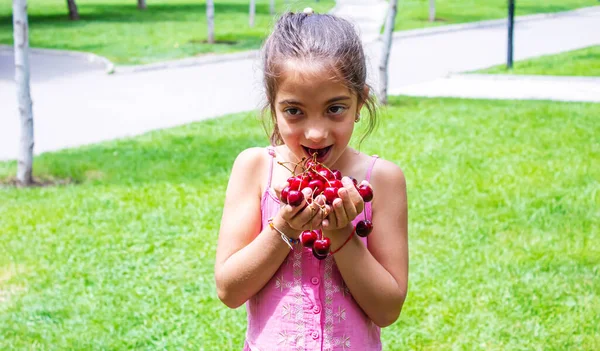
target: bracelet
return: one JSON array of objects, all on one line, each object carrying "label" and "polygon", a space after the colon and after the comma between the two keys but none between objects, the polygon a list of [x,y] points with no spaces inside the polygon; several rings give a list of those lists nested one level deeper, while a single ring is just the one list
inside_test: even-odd
[{"label": "bracelet", "polygon": [[354,228],[354,229],[351,234],[350,234],[346,240],[340,247],[335,250],[331,252],[330,251],[330,255],[332,255],[336,253],[342,249],[351,239],[354,235],[356,231],[356,228]]},{"label": "bracelet", "polygon": [[291,250],[295,250],[294,249],[291,244],[295,244],[300,243],[300,239],[294,239],[289,237],[280,230],[274,226],[273,222],[273,218],[269,218],[268,221],[270,228],[278,232],[280,235],[283,241],[289,246]]}]

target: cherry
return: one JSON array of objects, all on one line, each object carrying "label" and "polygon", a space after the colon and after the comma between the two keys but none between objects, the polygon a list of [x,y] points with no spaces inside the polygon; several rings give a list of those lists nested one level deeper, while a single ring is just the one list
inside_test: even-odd
[{"label": "cherry", "polygon": [[364,184],[363,184],[358,187],[358,191],[362,198],[364,202],[370,202],[373,198],[373,193],[372,189],[368,186]]},{"label": "cherry", "polygon": [[290,188],[291,187],[287,186],[281,192],[281,201],[286,204],[288,203],[288,199]]},{"label": "cherry", "polygon": [[336,198],[338,198],[338,188],[331,186],[330,187],[326,187],[323,193],[326,199],[326,202],[331,205]]},{"label": "cherry", "polygon": [[342,175],[341,171],[337,170],[332,170],[332,174],[334,177],[336,179],[341,181],[342,177]]},{"label": "cherry", "polygon": [[373,229],[373,225],[371,221],[367,219],[358,222],[355,229],[357,235],[361,237],[365,237],[369,235],[371,233]]},{"label": "cherry", "polygon": [[305,164],[305,166],[307,169],[311,169],[316,170],[318,165],[319,164],[315,161],[309,159]]},{"label": "cherry", "polygon": [[303,193],[300,191],[294,190],[290,190],[288,195],[287,198],[289,205],[293,206],[297,206],[303,203],[304,197]]},{"label": "cherry", "polygon": [[330,245],[331,243],[329,238],[328,237],[324,237],[316,240],[313,245],[313,251],[320,255],[326,255],[329,253]]},{"label": "cherry", "polygon": [[314,179],[310,181],[308,186],[313,190],[314,194],[315,197],[323,192],[325,187],[323,182],[321,180],[317,179]]},{"label": "cherry", "polygon": [[313,247],[314,242],[319,238],[317,231],[313,230],[305,230],[307,231],[303,231],[300,235],[300,240],[303,246],[308,247]]},{"label": "cherry", "polygon": [[314,257],[320,260],[322,260],[326,259],[328,255],[327,254],[323,255],[318,254],[315,250],[313,246],[312,252]]},{"label": "cherry", "polygon": [[333,187],[338,188],[338,189],[343,187],[343,182],[342,184],[341,180],[336,179],[331,181],[330,182],[330,186]]},{"label": "cherry", "polygon": [[325,168],[318,171],[318,173],[322,179],[331,180],[335,179],[331,171]]}]

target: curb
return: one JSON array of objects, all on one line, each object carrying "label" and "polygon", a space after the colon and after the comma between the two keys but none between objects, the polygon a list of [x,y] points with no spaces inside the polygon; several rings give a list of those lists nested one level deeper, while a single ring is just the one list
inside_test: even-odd
[{"label": "curb", "polygon": [[125,74],[173,68],[177,68],[208,64],[215,63],[219,63],[254,58],[258,57],[260,50],[249,50],[251,51],[246,51],[228,54],[208,54],[197,57],[187,58],[140,65],[133,65],[129,66],[125,65],[116,66],[114,72]]},{"label": "curb", "polygon": [[504,81],[544,81],[567,82],[597,83],[600,87],[600,77],[592,76],[567,76],[545,75],[529,75],[507,74],[482,74],[460,73],[451,73],[444,78],[448,79],[457,78],[461,79],[472,80]]},{"label": "curb", "polygon": [[[497,19],[449,25],[444,25],[437,27],[419,29],[405,30],[393,33],[393,39],[415,37],[466,30],[497,27],[498,26],[507,25],[507,21],[506,17],[501,19]],[[532,21],[569,16],[581,13],[591,13],[600,12],[600,6],[591,6],[573,10],[560,12],[528,15],[520,16],[515,16],[515,23]]]},{"label": "curb", "polygon": [[[187,67],[191,66],[232,61],[254,58],[258,57],[260,50],[253,50],[227,54],[207,54],[201,56],[141,65],[116,65],[108,59],[93,53],[76,51],[38,48],[30,48],[30,52],[60,56],[66,56],[82,58],[89,62],[96,63],[103,66],[106,73],[109,74],[119,73],[123,74],[182,67]],[[469,30],[483,28],[488,28],[506,25],[507,19],[496,19],[483,21],[451,25],[445,25],[438,27],[408,30],[401,31],[393,33],[393,39],[416,37],[465,30]],[[600,12],[600,6],[592,6],[574,10],[561,12],[529,15],[515,17],[515,22],[525,22],[573,15],[580,13],[591,13]],[[0,52],[8,50],[12,50],[13,46],[0,44]],[[381,40],[381,35],[376,39],[370,40],[364,44],[370,44]],[[337,6],[336,6],[328,13],[333,13]]]},{"label": "curb", "polygon": [[[29,50],[31,53],[58,56],[66,56],[70,57],[81,58],[88,62],[96,64],[103,67],[106,73],[110,74],[114,73],[115,65],[111,61],[104,57],[93,53],[76,51],[68,50],[48,49],[44,48],[34,48],[30,47]],[[0,53],[5,52],[12,52],[14,48],[13,46],[9,45],[0,44]]]}]

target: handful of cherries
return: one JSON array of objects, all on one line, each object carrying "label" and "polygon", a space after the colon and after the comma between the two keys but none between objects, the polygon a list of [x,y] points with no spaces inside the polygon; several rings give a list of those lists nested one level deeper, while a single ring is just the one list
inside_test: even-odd
[{"label": "handful of cherries", "polygon": [[[293,174],[287,181],[288,185],[281,191],[280,200],[284,203],[293,206],[300,206],[305,200],[302,190],[306,188],[311,189],[311,198],[305,199],[310,204],[318,195],[324,194],[327,204],[332,205],[334,200],[339,198],[338,190],[343,188],[342,180],[342,173],[338,170],[331,170],[324,165],[318,162],[314,159],[303,160],[299,164],[295,164],[294,169],[290,169],[280,162],[279,164],[287,168]],[[313,255],[318,259],[322,260],[326,258],[330,251],[330,239],[322,236],[322,230],[305,230],[300,235],[299,239],[303,246],[312,248]],[[357,223],[355,230],[356,234],[361,237],[365,237],[370,234],[373,228],[373,224],[370,220],[366,218]],[[364,202],[370,202],[373,198],[373,191],[368,185],[362,184],[359,186],[356,179],[351,178],[355,187],[361,196]],[[299,166],[302,172],[295,173]]]}]

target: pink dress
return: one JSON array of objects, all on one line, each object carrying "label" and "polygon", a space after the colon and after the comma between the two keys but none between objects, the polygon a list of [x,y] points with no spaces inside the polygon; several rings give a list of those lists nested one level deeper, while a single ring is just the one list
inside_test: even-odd
[{"label": "pink dress", "polygon": [[[313,255],[311,249],[296,245],[271,279],[262,290],[246,302],[248,322],[247,332],[244,347],[244,351],[287,350],[381,350],[380,328],[374,324],[358,305],[345,285],[333,258],[329,256],[324,260],[318,260]],[[279,201],[270,186],[273,166],[272,160],[267,187],[261,202],[262,218],[262,227],[268,226],[268,218],[275,216],[280,206]],[[373,156],[373,160],[364,179],[369,180],[371,171],[378,156]],[[366,203],[367,218],[371,218],[371,205]],[[353,225],[364,218],[361,213],[353,222]],[[274,157],[273,148],[268,148],[270,154]],[[367,245],[366,237],[360,239]]]}]

